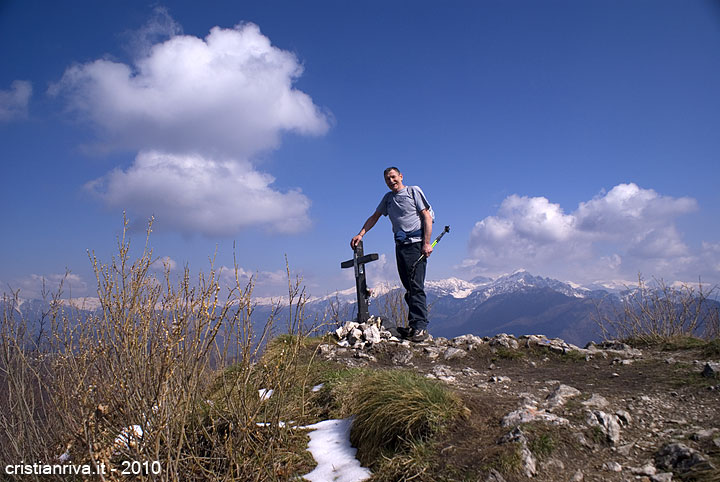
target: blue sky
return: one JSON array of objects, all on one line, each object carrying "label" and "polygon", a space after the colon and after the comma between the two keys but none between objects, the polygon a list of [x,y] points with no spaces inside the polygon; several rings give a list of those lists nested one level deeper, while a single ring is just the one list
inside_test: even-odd
[{"label": "blue sky", "polygon": [[[720,282],[720,195],[720,3],[705,1],[602,1],[355,2],[165,1],[0,1],[0,131],[4,211],[0,244],[0,283],[29,297],[37,294],[43,278],[52,284],[69,268],[72,296],[92,295],[96,285],[86,250],[110,260],[126,209],[134,227],[133,246],[144,244],[142,226],[152,214],[156,218],[151,243],[156,256],[170,259],[175,269],[206,270],[215,252],[217,267],[233,266],[233,244],[242,273],[258,275],[258,295],[283,293],[286,253],[293,272],[302,275],[309,292],[315,296],[352,286],[351,273],[341,271],[338,263],[351,257],[349,243],[386,191],[381,171],[390,164],[401,167],[407,184],[422,186],[437,214],[436,233],[449,224],[452,229],[430,259],[428,278],[495,276],[524,267],[535,274],[584,283],[655,276],[668,280]],[[365,238],[366,251],[385,255],[368,267],[369,283],[396,279],[390,223],[384,218]]]}]

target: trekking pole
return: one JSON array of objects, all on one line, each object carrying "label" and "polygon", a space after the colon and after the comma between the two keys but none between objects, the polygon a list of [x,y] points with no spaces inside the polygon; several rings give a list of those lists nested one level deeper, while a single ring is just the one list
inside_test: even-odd
[{"label": "trekking pole", "polygon": [[[440,234],[434,241],[431,245],[432,248],[434,248],[444,235],[450,231],[450,226],[445,226],[444,230],[440,233]],[[412,266],[411,271],[413,275],[418,263],[422,261],[425,257],[425,255],[421,253],[421,256],[416,260]]]}]

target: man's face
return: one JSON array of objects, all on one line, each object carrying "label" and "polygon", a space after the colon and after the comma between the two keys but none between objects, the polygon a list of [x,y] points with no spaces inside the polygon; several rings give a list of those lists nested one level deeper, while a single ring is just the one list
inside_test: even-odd
[{"label": "man's face", "polygon": [[385,181],[387,185],[393,192],[397,192],[404,187],[402,182],[403,178],[402,174],[395,170],[390,170],[385,176]]}]

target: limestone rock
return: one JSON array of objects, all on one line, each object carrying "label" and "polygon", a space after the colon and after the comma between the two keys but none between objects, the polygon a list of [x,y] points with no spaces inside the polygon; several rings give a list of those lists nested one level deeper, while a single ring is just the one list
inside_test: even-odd
[{"label": "limestone rock", "polygon": [[702,374],[704,377],[713,378],[720,378],[720,363],[712,362],[707,362],[704,367]]},{"label": "limestone rock", "polygon": [[561,384],[556,388],[554,392],[549,395],[546,400],[546,404],[550,410],[561,406],[565,404],[567,400],[573,397],[577,396],[581,394],[580,390],[573,387],[567,385]]},{"label": "limestone rock", "polygon": [[490,346],[500,346],[505,348],[514,349],[519,349],[519,344],[517,340],[514,336],[503,333],[497,335],[489,341]]},{"label": "limestone rock", "polygon": [[666,473],[659,473],[654,475],[650,477],[650,481],[653,482],[671,482],[673,477],[673,473],[669,472],[664,472]]},{"label": "limestone rock", "polygon": [[467,351],[459,348],[449,347],[444,351],[443,358],[447,361],[454,360],[463,358],[467,356]]},{"label": "limestone rock", "polygon": [[635,349],[624,343],[613,341],[606,341],[599,344],[591,342],[586,346],[586,350],[593,352],[601,351],[607,355],[617,357],[622,359],[641,358],[642,354],[641,350]]},{"label": "limestone rock", "polygon": [[618,443],[620,439],[620,425],[616,415],[608,414],[600,410],[587,410],[587,423],[591,426],[599,426],[602,431],[606,436],[608,441],[613,445]]},{"label": "limestone rock", "polygon": [[381,341],[380,331],[376,325],[372,324],[364,328],[363,332],[363,336],[366,342],[375,344]]},{"label": "limestone rock", "polygon": [[492,376],[488,381],[492,383],[507,383],[511,381],[510,377],[504,376]]},{"label": "limestone rock", "polygon": [[441,350],[440,348],[432,346],[425,346],[424,348],[423,346],[423,351],[427,356],[429,359],[434,360],[438,358],[440,354]]},{"label": "limestone rock", "polygon": [[359,325],[358,323],[351,321],[347,321],[342,327],[338,328],[335,332],[337,337],[341,340],[347,337],[350,332],[358,327]]},{"label": "limestone rock", "polygon": [[712,438],[719,430],[716,428],[708,428],[710,429],[701,430],[697,431],[689,437],[693,440],[700,440]]},{"label": "limestone rock", "polygon": [[633,467],[629,468],[632,474],[636,475],[645,476],[652,476],[656,474],[657,470],[655,466],[651,463],[648,463],[641,467]]},{"label": "limestone rock", "polygon": [[363,339],[363,333],[358,327],[354,328],[348,333],[347,338],[348,342],[352,345],[354,345],[358,343],[362,343]]},{"label": "limestone rock", "polygon": [[402,349],[393,354],[391,361],[395,365],[404,366],[409,364],[412,358],[413,358],[413,354],[411,350],[407,349]]},{"label": "limestone rock", "polygon": [[455,373],[453,371],[450,367],[443,365],[436,365],[428,376],[439,379],[439,380],[451,383],[456,381]]},{"label": "limestone rock", "polygon": [[516,442],[521,446],[521,457],[524,474],[528,477],[534,477],[537,473],[537,461],[527,445],[528,441],[521,429],[517,427],[510,432],[502,437],[499,442],[501,444]]},{"label": "limestone rock", "polygon": [[629,412],[628,412],[624,410],[617,410],[615,413],[620,424],[625,427],[629,426],[632,422],[632,417]]},{"label": "limestone rock", "polygon": [[608,400],[600,395],[595,393],[593,393],[590,399],[582,402],[582,405],[589,408],[594,408],[601,409],[606,408],[609,404]]},{"label": "limestone rock", "polygon": [[454,338],[450,341],[450,345],[454,347],[461,348],[465,348],[468,350],[472,350],[476,349],[486,343],[481,337],[475,335],[469,334],[465,335],[459,336]]},{"label": "limestone rock", "polygon": [[558,425],[568,425],[571,423],[566,419],[558,416],[543,409],[538,409],[535,402],[528,403],[525,403],[520,409],[511,412],[502,419],[501,425],[506,427],[516,425],[533,422],[546,422]]},{"label": "limestone rock", "polygon": [[712,468],[706,458],[697,451],[682,443],[671,443],[666,445],[656,454],[655,459],[656,465],[662,469],[671,470],[675,470],[681,472],[686,472],[693,468]]},{"label": "limestone rock", "polygon": [[492,469],[485,480],[485,482],[506,482],[506,481],[503,477],[497,470],[493,469]]}]

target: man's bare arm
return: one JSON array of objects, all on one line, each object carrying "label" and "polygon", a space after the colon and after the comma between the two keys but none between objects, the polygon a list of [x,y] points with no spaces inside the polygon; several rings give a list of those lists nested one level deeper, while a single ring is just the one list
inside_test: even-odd
[{"label": "man's bare arm", "polygon": [[376,211],[367,219],[363,226],[363,227],[357,235],[353,237],[350,244],[352,249],[355,249],[358,243],[362,238],[376,223],[382,214],[378,211]]},{"label": "man's bare arm", "polygon": [[433,250],[433,247],[431,246],[432,228],[432,215],[428,209],[424,209],[421,213],[421,218],[423,229],[423,240],[422,253],[426,256],[424,257],[429,257]]}]

